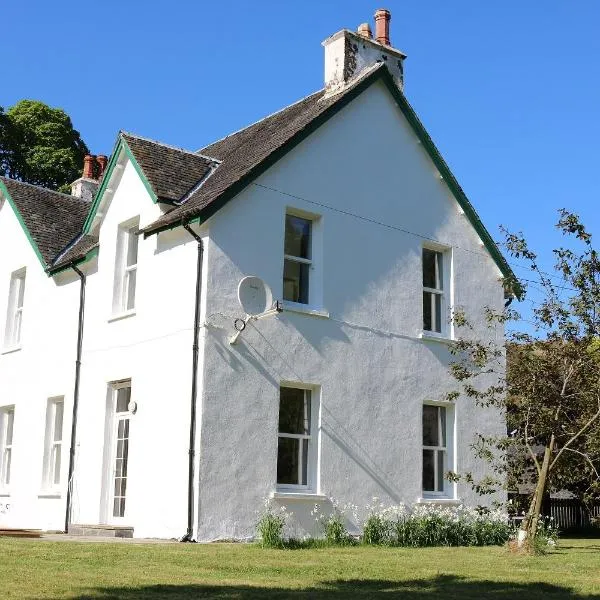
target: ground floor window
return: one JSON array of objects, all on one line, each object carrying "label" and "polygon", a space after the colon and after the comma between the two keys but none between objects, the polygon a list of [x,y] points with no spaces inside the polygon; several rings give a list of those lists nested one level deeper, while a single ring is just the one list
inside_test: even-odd
[{"label": "ground floor window", "polygon": [[113,518],[123,518],[125,515],[128,474],[129,444],[130,421],[132,415],[130,411],[131,393],[131,381],[112,384],[113,407],[111,440],[112,494],[111,511]]},{"label": "ground floor window", "polygon": [[317,390],[293,387],[281,386],[280,391],[278,440],[277,467],[277,486],[279,490],[305,490],[316,491],[316,478],[318,443],[318,397]]},{"label": "ground floor window", "polygon": [[0,408],[0,489],[6,488],[10,485],[11,477],[11,469],[13,442],[14,415],[15,413],[14,406],[10,406]]},{"label": "ground floor window", "polygon": [[44,456],[43,479],[42,486],[46,489],[55,489],[60,487],[62,459],[63,426],[64,406],[64,399],[62,398],[52,398],[48,400],[46,415],[46,426]]},{"label": "ground floor window", "polygon": [[449,495],[451,483],[446,480],[445,474],[452,469],[452,457],[450,441],[452,437],[453,426],[453,411],[450,407],[425,404],[423,408],[422,422],[423,442],[423,458],[422,486],[424,495]]}]

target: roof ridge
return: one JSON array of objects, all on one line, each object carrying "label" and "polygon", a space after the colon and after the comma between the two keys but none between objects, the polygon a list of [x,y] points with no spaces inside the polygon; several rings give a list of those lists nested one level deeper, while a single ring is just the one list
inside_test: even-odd
[{"label": "roof ridge", "polygon": [[120,134],[162,146],[168,148],[179,151],[186,154],[189,154],[195,157],[204,158],[213,162],[219,163],[221,162],[219,159],[201,154],[197,152],[191,151],[181,147],[166,143],[143,136],[122,130],[121,129]]},{"label": "roof ridge", "polygon": [[33,184],[8,177],[4,176],[0,176],[0,179],[13,182],[17,184],[35,188],[57,195],[63,198],[75,201],[79,203],[85,204],[86,201],[76,196],[62,192],[57,191],[40,185]]},{"label": "roof ridge", "polygon": [[257,120],[210,143],[204,146],[194,153],[201,156],[200,151],[214,145],[242,132],[270,118],[316,95],[325,91],[325,87],[311,93],[288,105]]}]

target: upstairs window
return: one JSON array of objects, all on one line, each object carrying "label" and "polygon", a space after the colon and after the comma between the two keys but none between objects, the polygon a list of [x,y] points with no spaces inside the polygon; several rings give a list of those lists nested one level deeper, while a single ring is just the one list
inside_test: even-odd
[{"label": "upstairs window", "polygon": [[0,408],[0,489],[6,488],[10,485],[11,477],[11,467],[13,443],[14,413],[14,406]]},{"label": "upstairs window", "polygon": [[313,390],[288,387],[280,387],[277,467],[277,485],[280,490],[292,490],[296,489],[311,490],[316,490],[316,479],[317,431],[316,419],[319,407],[314,405]]},{"label": "upstairs window", "polygon": [[117,314],[135,310],[136,281],[137,277],[138,245],[139,241],[138,230],[138,224],[136,224],[130,223],[119,226],[118,234],[115,276],[115,290],[113,302],[113,312]]},{"label": "upstairs window", "polygon": [[46,428],[44,457],[43,480],[42,484],[44,489],[51,490],[59,487],[61,479],[63,431],[64,402],[63,398],[55,398],[48,401],[46,417]]},{"label": "upstairs window", "polygon": [[12,273],[10,282],[8,304],[5,333],[4,346],[10,348],[18,346],[21,342],[25,285],[26,270],[22,269]]},{"label": "upstairs window", "polygon": [[285,222],[284,264],[283,283],[283,300],[301,304],[309,304],[310,280],[310,273],[312,266],[312,233],[313,225],[312,220],[287,213]]},{"label": "upstairs window", "polygon": [[423,463],[422,484],[424,496],[432,496],[449,495],[450,482],[445,479],[445,473],[452,469],[452,460],[449,441],[452,436],[452,430],[453,410],[444,406],[424,405],[422,421],[423,441]]},{"label": "upstairs window", "polygon": [[445,268],[445,253],[427,248],[423,248],[422,253],[423,285],[423,331],[441,334],[446,333],[448,324],[447,321],[446,278]]}]

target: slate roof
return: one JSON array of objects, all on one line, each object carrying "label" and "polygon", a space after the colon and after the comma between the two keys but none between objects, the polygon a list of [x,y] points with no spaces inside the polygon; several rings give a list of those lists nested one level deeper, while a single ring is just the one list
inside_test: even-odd
[{"label": "slate roof", "polygon": [[202,155],[147,139],[130,133],[122,132],[121,134],[142,170],[159,201],[169,203],[180,201],[194,186],[200,182],[217,166],[218,162]]},{"label": "slate roof", "polygon": [[252,179],[254,172],[261,168],[284,146],[289,145],[296,137],[301,138],[305,129],[313,125],[331,109],[336,105],[343,104],[346,97],[361,84],[366,82],[378,72],[383,71],[388,72],[383,63],[378,63],[372,67],[367,69],[350,84],[337,94],[327,95],[325,90],[321,90],[248,127],[225,138],[209,145],[199,151],[203,155],[207,155],[221,161],[214,174],[195,190],[183,204],[165,214],[143,231],[148,234],[202,214],[207,217],[221,207],[221,203],[239,191],[238,185],[243,186],[243,181]]},{"label": "slate roof", "polygon": [[[83,258],[99,243],[89,230],[111,176],[112,170],[123,143],[154,200],[173,205],[172,209],[142,230],[146,236],[197,218],[206,220],[268,168],[376,80],[384,81],[395,98],[400,109],[502,272],[510,280],[515,280],[514,274],[417,116],[383,63],[377,63],[360,73],[344,88],[333,94],[321,90],[239,131],[209,145],[198,152],[191,152],[129,133],[122,132],[96,197],[91,206],[70,196],[1,178],[15,191],[15,200],[34,241],[38,246],[46,265],[60,257],[51,270]],[[62,256],[61,252],[81,234],[85,234]]]},{"label": "slate roof", "polygon": [[15,206],[19,218],[22,222],[40,255],[45,267],[49,267],[57,255],[79,235],[90,207],[89,203],[75,197],[4,177],[0,177],[0,188],[4,186]]}]

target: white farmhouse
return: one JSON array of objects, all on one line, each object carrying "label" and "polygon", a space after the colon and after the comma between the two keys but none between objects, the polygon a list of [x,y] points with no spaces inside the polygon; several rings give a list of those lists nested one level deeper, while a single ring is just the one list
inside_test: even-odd
[{"label": "white farmhouse", "polygon": [[[469,449],[476,433],[501,433],[506,426],[499,412],[473,407],[466,398],[450,404],[445,395],[456,386],[447,371],[454,332],[448,316],[457,305],[477,318],[475,335],[487,336],[482,307],[502,308],[510,269],[403,94],[403,53],[389,46],[389,12],[378,10],[375,40],[366,24],[356,33],[344,29],[325,41],[325,88],[199,151],[191,152],[121,132],[109,162],[90,157],[70,196],[0,177],[0,528],[33,528],[125,536],[198,539],[250,538],[266,497],[293,510],[295,531],[312,531],[310,512],[316,503],[329,510],[331,499],[364,507],[376,496],[384,503],[486,503],[467,486],[452,484],[443,477],[448,470],[486,474]],[[250,320],[238,302],[238,284],[247,275],[258,278],[242,284],[242,298],[251,313],[272,307],[268,298],[261,297],[260,280],[270,289],[274,305],[282,309]],[[95,165],[105,172],[98,186]]]}]

